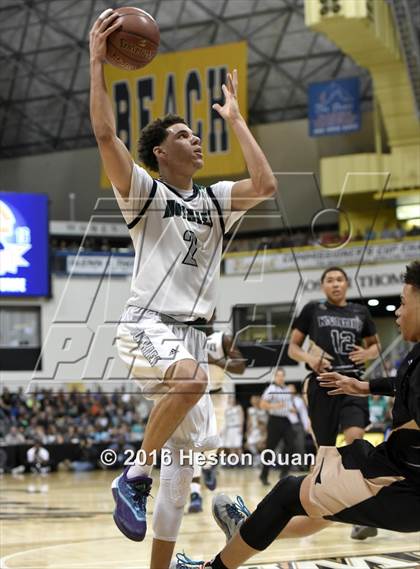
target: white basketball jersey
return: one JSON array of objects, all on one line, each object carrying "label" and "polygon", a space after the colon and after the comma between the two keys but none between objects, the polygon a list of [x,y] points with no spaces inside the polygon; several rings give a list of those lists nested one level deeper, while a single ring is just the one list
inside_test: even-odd
[{"label": "white basketball jersey", "polygon": [[233,428],[238,428],[242,427],[243,423],[243,413],[242,409],[240,405],[234,405],[234,406],[227,408],[225,412],[225,424],[228,429]]},{"label": "white basketball jersey", "polygon": [[195,185],[190,193],[171,187],[161,181],[154,179],[142,168],[134,164],[129,197],[124,200],[114,186],[114,191],[134,244],[135,259],[129,304],[166,314],[180,321],[194,320],[198,318],[209,320],[214,310],[220,271],[223,235],[245,212],[231,211],[231,190],[234,182],[219,182],[207,188]]},{"label": "white basketball jersey", "polygon": [[[206,340],[206,346],[207,354],[212,357],[212,360],[219,361],[225,358],[225,353],[223,347],[223,332],[215,332],[208,336]],[[224,369],[217,365],[209,362],[209,388],[211,392],[221,389],[223,386],[225,378],[225,373]]]},{"label": "white basketball jersey", "polygon": [[257,409],[251,406],[247,410],[247,427],[249,431],[256,430],[254,429],[259,429],[260,422],[264,422],[267,423],[267,414],[265,410]]},{"label": "white basketball jersey", "polygon": [[247,410],[247,430],[250,432],[254,430],[258,429],[258,424],[259,416],[258,414],[259,410],[254,408],[255,407],[249,407]]},{"label": "white basketball jersey", "polygon": [[212,359],[217,361],[225,358],[225,354],[223,346],[223,337],[224,333],[220,331],[213,333],[207,337],[206,344],[207,352],[212,358]]}]

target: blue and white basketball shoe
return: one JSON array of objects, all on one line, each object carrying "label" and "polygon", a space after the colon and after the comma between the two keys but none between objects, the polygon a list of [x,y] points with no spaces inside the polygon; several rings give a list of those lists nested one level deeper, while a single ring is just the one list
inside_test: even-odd
[{"label": "blue and white basketball shoe", "polygon": [[152,479],[145,476],[139,476],[127,479],[127,474],[129,467],[127,467],[121,475],[113,480],[112,485],[112,491],[114,500],[116,505],[114,511],[113,518],[118,528],[125,536],[134,541],[142,541],[145,537],[147,528],[146,517],[146,507],[147,497],[149,496],[152,483]]},{"label": "blue and white basketball shoe", "polygon": [[212,507],[213,516],[216,522],[225,534],[227,542],[231,539],[233,535],[237,532],[240,527],[251,514],[241,497],[237,496],[235,502],[225,494],[218,494],[213,498]]},{"label": "blue and white basketball shoe", "polygon": [[191,559],[183,553],[176,553],[176,561],[172,562],[169,569],[204,569],[207,567],[211,569],[211,564],[203,561],[195,561]]}]

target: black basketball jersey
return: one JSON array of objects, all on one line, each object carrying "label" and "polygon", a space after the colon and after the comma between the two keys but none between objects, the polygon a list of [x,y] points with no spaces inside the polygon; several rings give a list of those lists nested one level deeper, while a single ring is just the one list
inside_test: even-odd
[{"label": "black basketball jersey", "polygon": [[312,301],[305,305],[295,322],[294,327],[309,337],[322,350],[333,356],[332,369],[341,373],[360,372],[364,366],[358,366],[349,359],[348,354],[354,350],[353,345],[362,345],[362,339],[376,334],[376,328],[368,310],[364,305],[349,302],[344,306],[337,306],[325,301]]},{"label": "black basketball jersey", "polygon": [[417,343],[404,359],[398,370],[397,378],[377,378],[370,381],[370,393],[375,394],[383,394],[395,396],[392,412],[393,423],[391,428],[395,429],[385,444],[387,449],[387,454],[397,465],[401,469],[402,474],[420,486],[420,431],[414,428],[398,428],[413,420],[420,428],[420,343]]}]

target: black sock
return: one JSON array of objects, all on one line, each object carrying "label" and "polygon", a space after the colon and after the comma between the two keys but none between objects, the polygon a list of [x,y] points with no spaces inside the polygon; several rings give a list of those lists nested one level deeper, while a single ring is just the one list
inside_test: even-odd
[{"label": "black sock", "polygon": [[241,537],[245,543],[254,549],[261,551],[265,549],[274,541],[290,520],[293,517],[297,515],[307,515],[300,502],[300,488],[303,478],[297,478],[290,476],[279,481],[271,491],[258,505],[255,511],[246,520],[240,528],[239,532]]},{"label": "black sock", "polygon": [[221,559],[220,556],[220,554],[217,554],[216,556],[210,563],[209,569],[228,569],[224,564]]}]

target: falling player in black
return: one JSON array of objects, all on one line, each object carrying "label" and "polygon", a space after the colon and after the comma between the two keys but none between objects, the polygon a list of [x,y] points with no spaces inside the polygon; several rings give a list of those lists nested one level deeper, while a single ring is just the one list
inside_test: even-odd
[{"label": "falling player in black", "polygon": [[[292,537],[289,526],[296,520],[295,526],[306,520],[312,523],[312,529],[306,535],[319,531],[327,521],[353,523],[400,532],[420,532],[420,280],[420,261],[416,261],[407,266],[400,308],[396,311],[397,323],[405,340],[416,343],[401,364],[396,378],[379,378],[368,382],[335,372],[322,373],[318,381],[333,399],[342,395],[365,396],[372,394],[382,394],[394,396],[392,433],[386,441],[375,447],[365,440],[356,440],[351,444],[340,448],[321,447],[314,470],[304,478],[289,477],[282,479],[260,503],[250,517],[242,502],[236,532],[225,547],[213,560],[206,563],[193,562],[183,554],[178,554],[177,569],[236,569],[244,564],[249,558],[265,549],[277,538]],[[304,535],[294,527],[295,537]]]},{"label": "falling player in black", "polygon": [[[377,358],[380,348],[375,326],[367,308],[363,305],[347,301],[348,278],[346,273],[341,267],[330,267],[323,272],[321,279],[321,287],[326,298],[322,301],[313,301],[306,304],[294,324],[289,346],[289,356],[296,361],[304,362],[311,371],[306,380],[304,390],[307,394],[308,410],[314,437],[318,446],[335,446],[338,433],[342,430],[346,444],[350,444],[355,440],[363,438],[365,428],[369,423],[368,399],[344,395],[332,399],[320,385],[316,378],[319,373],[333,371],[360,379],[366,361]],[[352,538],[361,539],[375,535],[375,530],[355,527],[352,533]],[[310,340],[310,347],[307,352],[301,347],[308,335]]]}]

